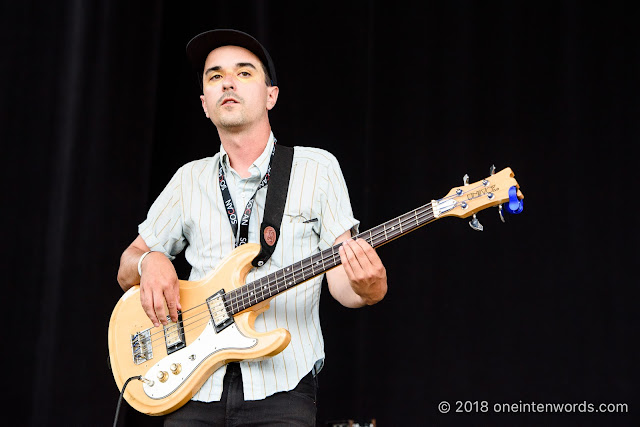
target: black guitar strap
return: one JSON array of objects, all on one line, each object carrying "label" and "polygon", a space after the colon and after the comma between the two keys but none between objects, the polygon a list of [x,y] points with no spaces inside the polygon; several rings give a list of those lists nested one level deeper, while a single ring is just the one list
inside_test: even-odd
[{"label": "black guitar strap", "polygon": [[294,148],[285,146],[278,144],[272,162],[272,167],[267,189],[267,193],[264,214],[260,232],[260,237],[261,251],[252,261],[253,267],[260,267],[270,258],[273,253],[280,234],[280,228],[287,196],[289,183],[290,179]]}]

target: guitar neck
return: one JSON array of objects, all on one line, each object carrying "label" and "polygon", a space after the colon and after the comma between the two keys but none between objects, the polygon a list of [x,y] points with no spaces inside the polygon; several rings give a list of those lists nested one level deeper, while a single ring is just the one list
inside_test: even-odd
[{"label": "guitar neck", "polygon": [[[340,243],[293,264],[229,292],[225,296],[225,304],[229,314],[234,315],[264,301],[301,283],[320,275],[341,264],[339,247],[343,244]],[[430,203],[359,234],[354,238],[365,239],[372,247],[376,248],[435,220],[432,204]]]}]

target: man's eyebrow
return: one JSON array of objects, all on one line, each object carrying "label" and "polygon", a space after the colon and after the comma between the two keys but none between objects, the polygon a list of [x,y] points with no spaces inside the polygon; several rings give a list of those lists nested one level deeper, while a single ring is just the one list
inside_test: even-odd
[{"label": "man's eyebrow", "polygon": [[238,68],[247,67],[254,68],[252,69],[256,70],[256,68],[253,64],[248,62],[243,62],[245,63],[237,63],[236,66]]},{"label": "man's eyebrow", "polygon": [[[251,69],[257,70],[255,66],[252,63],[248,62],[239,62],[241,63],[236,63],[235,67],[237,68],[248,67],[253,68]],[[204,74],[208,74],[208,73],[221,70],[223,68],[220,66],[213,66],[206,70]]]}]

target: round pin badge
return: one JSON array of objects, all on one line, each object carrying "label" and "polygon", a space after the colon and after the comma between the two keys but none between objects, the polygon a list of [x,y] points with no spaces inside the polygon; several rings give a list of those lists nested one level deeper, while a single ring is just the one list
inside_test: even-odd
[{"label": "round pin badge", "polygon": [[263,233],[265,242],[270,246],[274,245],[276,241],[276,233],[275,229],[271,226],[269,226],[265,228]]}]

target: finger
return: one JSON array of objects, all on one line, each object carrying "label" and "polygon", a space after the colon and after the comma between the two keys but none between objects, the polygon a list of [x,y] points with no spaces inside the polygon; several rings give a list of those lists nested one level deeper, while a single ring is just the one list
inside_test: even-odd
[{"label": "finger", "polygon": [[166,290],[164,295],[167,305],[171,319],[174,323],[178,321],[178,310],[180,310],[179,301],[179,292],[176,292],[174,287],[173,287]]},{"label": "finger", "polygon": [[165,308],[165,301],[164,294],[160,292],[154,293],[153,298],[153,307],[158,320],[164,325],[168,325],[167,318],[166,320],[167,314]]},{"label": "finger", "polygon": [[356,253],[356,251],[362,252],[361,248],[357,244],[350,240],[346,240],[343,244],[345,254],[354,276],[349,279],[354,280],[358,280],[358,278],[362,276],[363,271],[363,267],[360,262]]},{"label": "finger", "polygon": [[158,317],[157,319],[156,313],[153,306],[153,300],[151,291],[146,291],[145,287],[140,286],[140,294],[141,304],[144,311],[147,315],[155,327],[159,327]]},{"label": "finger", "polygon": [[347,255],[345,251],[345,246],[344,241],[343,243],[339,248],[339,253],[341,260],[342,265],[347,275],[347,278],[351,281],[355,280],[354,279],[354,274]]},{"label": "finger", "polygon": [[364,239],[359,238],[354,241],[362,250],[363,254],[366,255],[369,264],[373,267],[378,267],[382,265],[382,262],[375,249]]},{"label": "finger", "polygon": [[362,238],[350,241],[349,247],[353,252],[354,256],[359,268],[360,269],[356,268],[356,270],[362,270],[363,273],[367,271],[370,267],[370,262],[367,255],[360,242],[362,241],[364,245],[367,245]]}]

